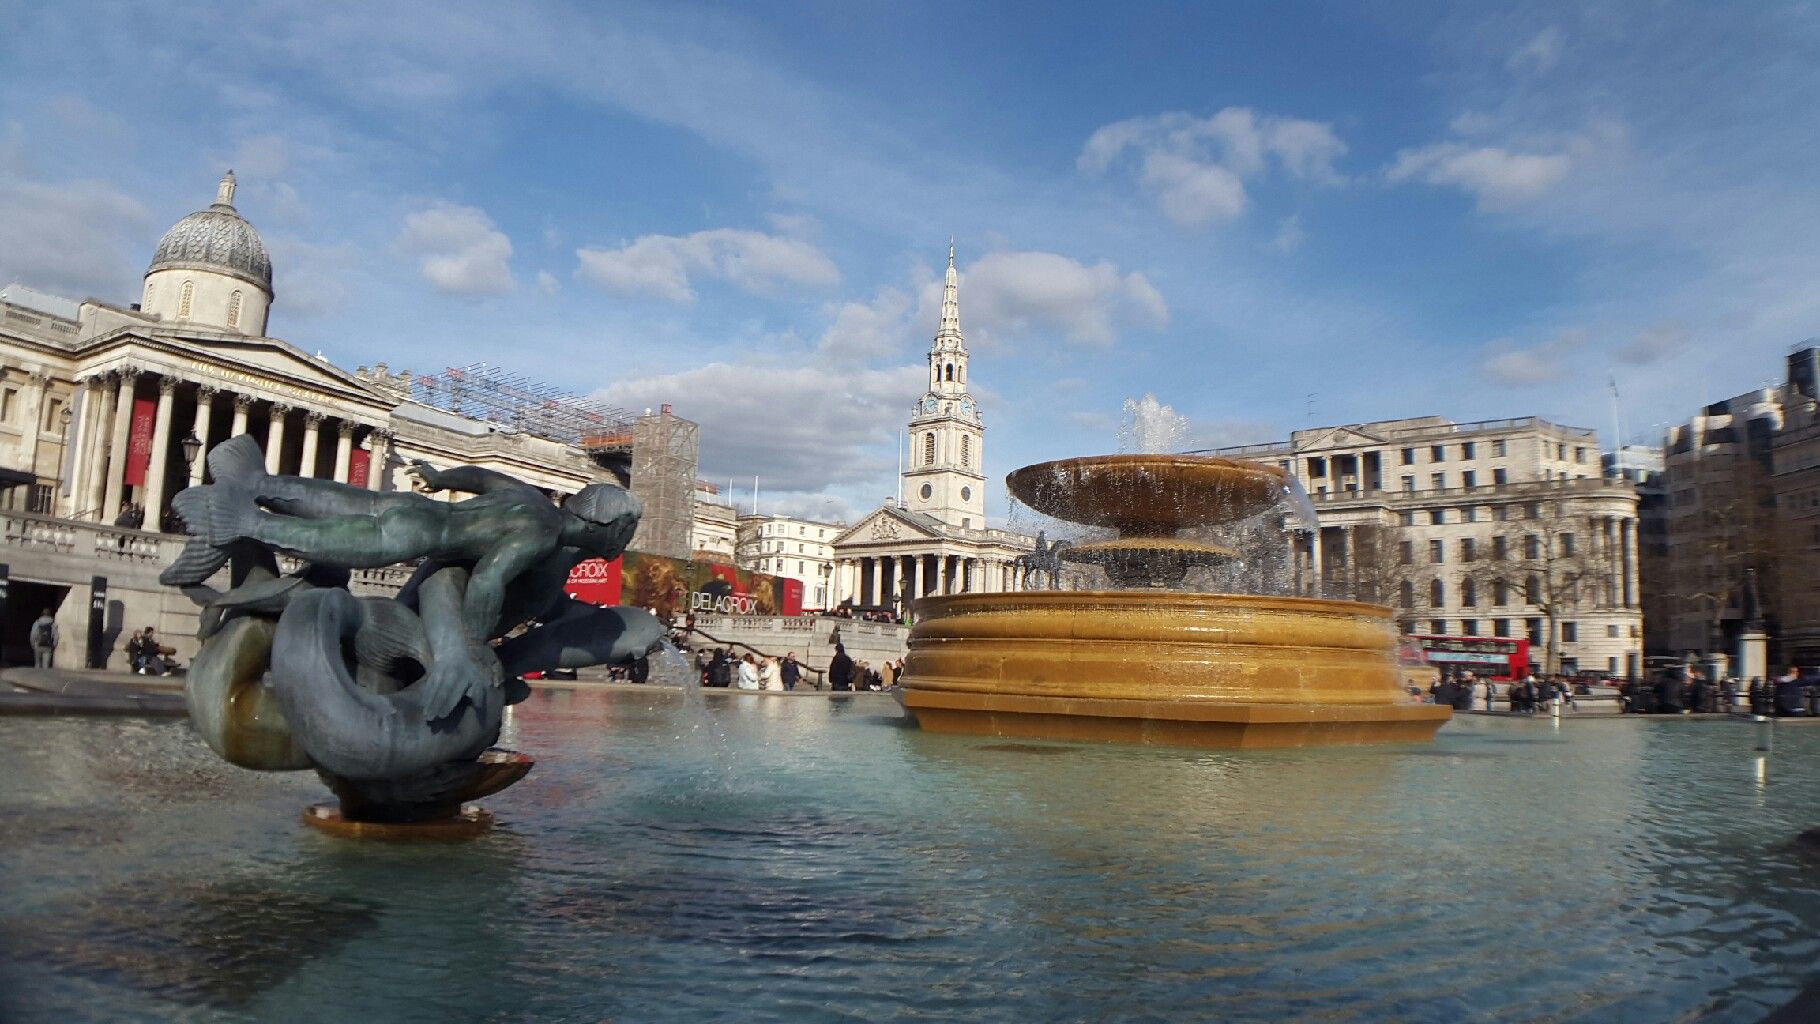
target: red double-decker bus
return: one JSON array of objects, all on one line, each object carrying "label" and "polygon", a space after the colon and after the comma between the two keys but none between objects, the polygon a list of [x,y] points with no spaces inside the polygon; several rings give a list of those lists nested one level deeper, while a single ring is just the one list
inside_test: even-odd
[{"label": "red double-decker bus", "polygon": [[1525,638],[1430,635],[1410,635],[1405,639],[1418,645],[1427,662],[1437,668],[1458,672],[1468,670],[1501,682],[1523,678],[1530,671],[1529,640]]}]

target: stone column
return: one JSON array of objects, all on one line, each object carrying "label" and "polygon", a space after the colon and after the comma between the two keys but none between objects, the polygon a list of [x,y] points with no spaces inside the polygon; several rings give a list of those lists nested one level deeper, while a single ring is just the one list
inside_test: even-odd
[{"label": "stone column", "polygon": [[1325,595],[1322,560],[1323,554],[1322,535],[1322,529],[1318,527],[1310,533],[1310,560],[1311,564],[1310,577],[1311,586],[1310,591],[1311,596],[1321,597]]},{"label": "stone column", "polygon": [[904,605],[904,612],[908,612],[910,603],[916,599],[914,576],[914,555],[903,555],[898,557],[898,589]]},{"label": "stone column", "polygon": [[72,426],[76,442],[72,450],[66,450],[64,458],[68,460],[64,474],[70,481],[69,495],[64,501],[63,516],[72,518],[87,508],[89,469],[94,458],[94,437],[97,432],[103,388],[98,378],[91,375],[78,381],[82,389],[82,413],[79,421],[73,421]]},{"label": "stone column", "polygon": [[202,444],[194,461],[189,467],[188,486],[199,486],[204,482],[210,434],[212,427],[212,404],[219,391],[212,385],[202,385],[198,387],[196,412],[192,433]]},{"label": "stone column", "polygon": [[950,592],[951,576],[949,562],[949,556],[940,552],[937,556],[937,595],[947,596]]},{"label": "stone column", "polygon": [[1625,609],[1637,607],[1638,591],[1637,573],[1638,569],[1636,525],[1633,519],[1622,519],[1620,525],[1624,576],[1623,599]]},{"label": "stone column", "polygon": [[177,380],[169,375],[161,375],[158,381],[158,396],[150,457],[146,477],[144,508],[145,516],[144,529],[161,533],[163,518],[167,462],[170,445],[170,423]]},{"label": "stone column", "polygon": [[301,457],[298,475],[304,477],[314,477],[317,459],[320,427],[324,417],[320,411],[310,410],[305,412],[305,430],[302,443]]},{"label": "stone column", "polygon": [[1343,537],[1345,561],[1350,592],[1348,596],[1354,600],[1359,600],[1358,592],[1359,584],[1358,563],[1356,543],[1356,530],[1354,524],[1348,524],[1343,527]]},{"label": "stone column", "polygon": [[384,481],[389,451],[390,433],[382,430],[374,430],[370,435],[368,445],[370,455],[368,469],[368,488],[374,491],[384,491]]},{"label": "stone column", "polygon": [[87,479],[79,513],[93,511],[95,521],[105,522],[104,507],[111,425],[114,418],[114,409],[118,396],[117,389],[109,386],[109,376],[98,375],[90,379],[96,381],[98,405],[91,420],[91,437],[86,465]]},{"label": "stone column", "polygon": [[273,402],[270,406],[270,413],[265,451],[265,460],[267,472],[274,475],[279,474],[285,430],[285,420],[291,408],[287,403]]},{"label": "stone column", "polygon": [[247,432],[249,412],[254,400],[252,396],[242,393],[234,393],[233,398],[234,412],[230,432],[230,437],[238,436]]},{"label": "stone column", "polygon": [[[19,468],[36,476],[37,472],[37,457],[41,434],[44,428],[44,407],[51,379],[50,373],[40,370],[29,374],[30,389],[18,453]],[[54,501],[51,510],[55,508]]]},{"label": "stone column", "polygon": [[346,420],[339,421],[337,433],[338,437],[333,474],[335,482],[348,483],[351,462],[352,439],[356,424]]},{"label": "stone column", "polygon": [[125,468],[130,444],[131,419],[135,385],[139,371],[131,367],[122,369],[117,385],[107,481],[103,504],[98,512],[98,522],[111,523],[116,516],[123,501]]}]

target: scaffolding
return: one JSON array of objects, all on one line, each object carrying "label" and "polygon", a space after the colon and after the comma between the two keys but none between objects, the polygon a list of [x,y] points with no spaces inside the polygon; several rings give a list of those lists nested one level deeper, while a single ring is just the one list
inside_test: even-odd
[{"label": "scaffolding", "polygon": [[699,459],[699,424],[674,415],[666,403],[657,414],[647,413],[633,421],[630,431],[631,458],[630,489],[643,503],[643,514],[632,545],[638,551],[682,559],[691,557],[691,535]]},{"label": "scaffolding", "polygon": [[403,386],[410,400],[455,414],[581,448],[593,454],[603,438],[624,437],[629,445],[631,418],[625,410],[542,383],[484,362],[461,367],[452,367],[439,374],[401,375],[391,381]]}]

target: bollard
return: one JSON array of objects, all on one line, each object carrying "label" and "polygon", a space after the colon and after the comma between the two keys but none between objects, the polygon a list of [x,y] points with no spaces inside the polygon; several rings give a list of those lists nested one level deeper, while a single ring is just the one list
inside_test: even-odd
[{"label": "bollard", "polygon": [[1774,722],[1773,717],[1762,715],[1755,715],[1752,720],[1756,723],[1757,737],[1756,750],[1762,752],[1773,752]]},{"label": "bollard", "polygon": [[1562,717],[1562,710],[1563,700],[1559,697],[1555,697],[1552,702],[1551,715],[1558,720]]}]

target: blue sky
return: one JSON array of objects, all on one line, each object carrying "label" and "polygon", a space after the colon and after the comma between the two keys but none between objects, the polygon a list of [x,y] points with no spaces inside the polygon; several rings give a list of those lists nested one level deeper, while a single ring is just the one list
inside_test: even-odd
[{"label": "blue sky", "polygon": [[960,249],[962,319],[987,425],[987,470],[1115,448],[1122,400],[1151,392],[1183,413],[1202,446],[1273,439],[1302,426],[1430,414],[1471,419],[1535,414],[1612,433],[1608,378],[1619,379],[1626,439],[1648,439],[1701,405],[1775,379],[1786,350],[1820,331],[1820,14],[1811,5],[1678,3],[1213,5],[762,4],[2,4],[0,45],[0,279],[128,302],[161,231],[207,201],[226,166],[240,175],[240,208],[269,242],[277,274],[272,333],[348,366],[379,361],[421,371],[485,360],[635,409],[665,401],[702,423],[703,475],[761,479],[767,510],[860,512],[895,489],[895,436],[918,393],[947,237]]}]

